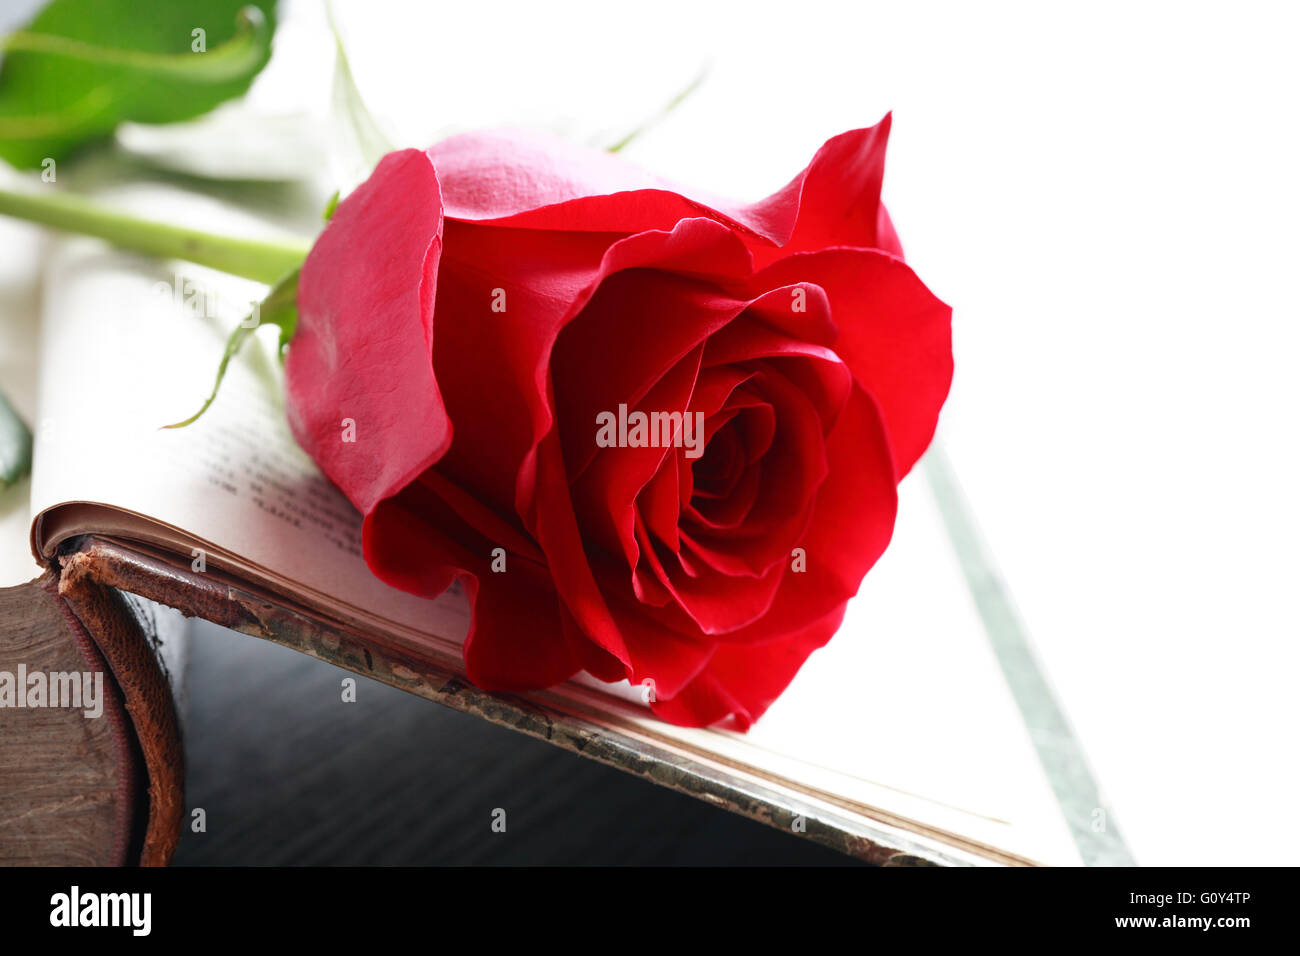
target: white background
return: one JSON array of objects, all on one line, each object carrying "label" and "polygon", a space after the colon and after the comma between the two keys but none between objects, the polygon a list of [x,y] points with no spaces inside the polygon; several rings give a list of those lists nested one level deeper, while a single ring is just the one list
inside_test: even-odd
[{"label": "white background", "polygon": [[[1300,263],[1300,8],[1286,5],[849,3],[407,3],[367,0],[339,5],[340,21],[362,92],[401,145],[425,145],[448,130],[513,123],[551,128],[599,145],[614,141],[711,64],[703,89],[626,153],[657,172],[709,190],[754,199],[785,183],[829,136],[895,114],[885,193],[912,265],[955,310],[956,383],[941,424],[945,442],[987,539],[1141,864],[1294,863],[1300,850],[1295,821],[1300,507],[1297,268]],[[328,27],[314,2],[291,5],[274,62],[254,91],[254,102],[269,110],[325,109],[332,53]]]}]

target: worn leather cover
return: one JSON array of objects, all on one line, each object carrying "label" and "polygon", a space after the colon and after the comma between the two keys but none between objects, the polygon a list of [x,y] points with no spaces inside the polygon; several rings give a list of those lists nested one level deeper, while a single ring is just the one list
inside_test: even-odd
[{"label": "worn leather cover", "polygon": [[179,720],[174,701],[174,683],[180,675],[169,675],[161,652],[167,636],[160,630],[158,620],[130,602],[126,596],[96,581],[93,555],[75,553],[62,560],[57,593],[99,649],[112,672],[123,700],[143,764],[147,795],[137,819],[135,845],[139,847],[135,862],[147,866],[168,864],[178,842],[184,804],[183,795],[184,765]]}]

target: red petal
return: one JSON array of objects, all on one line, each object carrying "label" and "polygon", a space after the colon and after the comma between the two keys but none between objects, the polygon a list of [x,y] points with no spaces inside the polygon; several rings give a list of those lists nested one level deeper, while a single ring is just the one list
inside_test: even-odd
[{"label": "red petal", "polygon": [[[362,513],[368,513],[377,502],[401,489],[442,456],[451,443],[452,430],[432,368],[433,302],[442,237],[442,209],[437,179],[428,158],[418,150],[404,150],[386,156],[369,180],[339,205],[331,221],[308,255],[299,280],[299,322],[285,363],[289,421],[299,443]],[[344,441],[347,419],[355,425],[355,441]]]},{"label": "red petal", "polygon": [[874,127],[846,132],[827,141],[818,151],[809,167],[786,187],[761,204],[795,209],[795,227],[780,252],[770,251],[756,253],[763,261],[794,252],[840,246],[885,248],[898,254],[897,239],[880,202],[887,142],[892,119],[888,115]]},{"label": "red petal", "polygon": [[737,730],[744,731],[759,718],[785,689],[811,653],[829,640],[841,623],[845,608],[840,606],[819,619],[783,636],[780,640],[760,645],[721,645],[704,668],[680,693],[651,703],[652,710],[659,716],[673,723],[688,726],[707,726],[731,717]]},{"label": "red petal", "polygon": [[363,542],[367,563],[380,578],[399,588],[428,597],[437,596],[453,578],[462,581],[473,613],[464,648],[467,677],[478,686],[491,690],[523,690],[560,683],[582,669],[584,659],[564,634],[557,597],[547,568],[514,553],[506,554],[505,572],[491,570],[493,541],[483,538],[461,522],[449,506],[419,482],[393,498],[382,501],[364,523]]},{"label": "red petal", "polygon": [[705,668],[718,647],[714,643],[702,640],[693,640],[660,624],[644,615],[639,607],[616,601],[611,605],[619,621],[631,661],[626,670],[626,677],[632,684],[639,684],[648,679],[653,681],[656,696],[670,697],[678,693]]},{"label": "red petal", "polygon": [[723,642],[766,643],[805,626],[807,621],[827,614],[856,594],[863,578],[884,551],[893,533],[897,504],[896,477],[879,408],[867,393],[856,388],[827,441],[829,472],[819,488],[813,518],[797,544],[805,551],[806,571],[788,571],[768,614],[747,628],[717,636]]},{"label": "red petal", "polygon": [[[622,270],[643,267],[671,271],[689,264],[735,276],[749,273],[751,258],[741,242],[725,228],[704,218],[682,221],[672,232],[649,232],[611,242],[609,236],[505,230],[450,222],[438,290],[434,362],[448,410],[457,430],[476,439],[453,446],[439,468],[501,509],[512,507],[520,513],[530,507],[534,490],[537,444],[555,422],[547,392],[552,351],[562,328],[578,314],[606,277]],[[505,292],[505,312],[491,309],[497,290]],[[594,417],[589,432],[594,442]]]},{"label": "red petal", "polygon": [[572,478],[577,478],[595,457],[616,452],[596,446],[596,416],[603,412],[617,413],[618,404],[627,403],[630,411],[641,407],[646,411],[684,411],[685,405],[642,404],[645,397],[711,335],[744,310],[748,302],[734,298],[703,282],[657,270],[633,269],[608,277],[558,339],[552,359],[552,372],[557,402],[557,422]]},{"label": "red petal", "polygon": [[908,266],[899,259],[874,250],[841,248],[798,254],[781,259],[756,275],[754,282],[759,289],[802,281],[820,285],[830,302],[838,334],[833,349],[852,370],[858,382],[876,398],[885,417],[899,477],[906,474],[931,441],[952,377],[951,308],[935,297]]}]

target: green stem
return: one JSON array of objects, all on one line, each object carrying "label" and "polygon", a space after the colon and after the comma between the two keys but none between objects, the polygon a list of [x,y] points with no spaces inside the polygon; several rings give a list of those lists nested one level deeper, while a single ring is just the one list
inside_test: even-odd
[{"label": "green stem", "polygon": [[133,217],[105,207],[79,196],[52,191],[41,194],[0,189],[0,214],[41,224],[65,231],[102,238],[124,249],[162,258],[177,258],[271,285],[302,264],[311,246],[309,241],[290,239],[270,241],[234,238]]}]

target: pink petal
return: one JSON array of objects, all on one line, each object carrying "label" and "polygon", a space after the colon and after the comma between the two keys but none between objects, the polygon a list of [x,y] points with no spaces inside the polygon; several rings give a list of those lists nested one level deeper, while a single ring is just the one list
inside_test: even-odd
[{"label": "pink petal", "polygon": [[[437,179],[425,153],[405,149],[385,157],[371,178],[341,203],[301,269],[298,326],[286,360],[289,422],[298,441],[361,512],[368,513],[376,503],[404,487],[443,455],[452,441],[452,429],[432,367],[433,303],[442,234],[442,210]],[[344,441],[349,420],[355,426],[355,441]]]},{"label": "pink petal", "polygon": [[650,229],[671,229],[680,219],[707,216],[760,240],[760,244],[788,247],[793,251],[836,245],[879,247],[902,254],[879,199],[890,116],[873,127],[845,132],[822,145],[806,169],[773,194],[755,203],[737,202],[678,187],[607,151],[584,147],[545,134],[512,130],[470,132],[449,138],[428,150],[438,170],[448,218],[548,230],[634,233]]}]

